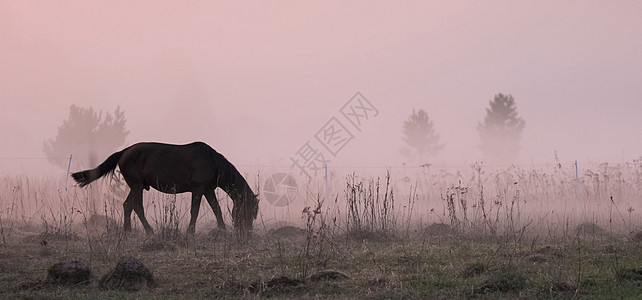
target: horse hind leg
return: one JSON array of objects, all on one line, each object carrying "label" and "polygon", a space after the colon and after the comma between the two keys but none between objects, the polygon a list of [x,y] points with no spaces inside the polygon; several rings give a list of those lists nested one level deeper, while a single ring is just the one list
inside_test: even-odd
[{"label": "horse hind leg", "polygon": [[123,228],[125,232],[130,232],[131,230],[131,214],[133,210],[133,202],[132,198],[134,197],[134,191],[132,188],[123,204],[124,217],[124,221]]},{"label": "horse hind leg", "polygon": [[137,214],[145,230],[147,235],[151,235],[154,233],[152,228],[148,222],[146,218],[144,213],[143,200],[142,194],[143,192],[142,188],[131,188],[131,190],[124,204],[123,203],[125,217],[124,226],[125,231],[131,231],[131,214],[132,210]]},{"label": "horse hind leg", "polygon": [[209,190],[205,192],[205,196],[216,217],[217,221],[218,228],[224,230],[225,230],[226,226],[225,225],[220,207],[214,191],[215,190]]}]

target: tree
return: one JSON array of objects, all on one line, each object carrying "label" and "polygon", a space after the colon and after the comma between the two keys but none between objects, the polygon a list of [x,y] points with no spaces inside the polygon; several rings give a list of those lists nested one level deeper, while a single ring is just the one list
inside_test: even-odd
[{"label": "tree", "polygon": [[401,153],[411,159],[425,159],[426,155],[431,156],[435,155],[445,146],[439,143],[440,136],[435,131],[433,124],[424,110],[420,109],[418,112],[414,110],[408,119],[404,122],[403,129],[403,140],[409,148],[402,148]]},{"label": "tree", "polygon": [[499,93],[489,103],[490,107],[486,109],[486,115],[482,124],[481,121],[477,127],[480,139],[480,148],[485,156],[492,162],[514,162],[517,158],[520,147],[521,135],[525,127],[525,122],[522,118],[518,116],[514,98],[511,94],[506,95]]},{"label": "tree", "polygon": [[104,159],[114,152],[125,143],[125,139],[129,133],[125,128],[126,120],[123,112],[118,106],[113,115],[111,113],[95,112],[92,107],[86,108],[79,107],[71,104],[69,116],[58,129],[57,135],[55,139],[44,140],[43,149],[50,163],[67,168],[68,159],[69,155],[73,155],[74,162],[80,162],[87,167],[95,167],[98,163],[97,159]]}]

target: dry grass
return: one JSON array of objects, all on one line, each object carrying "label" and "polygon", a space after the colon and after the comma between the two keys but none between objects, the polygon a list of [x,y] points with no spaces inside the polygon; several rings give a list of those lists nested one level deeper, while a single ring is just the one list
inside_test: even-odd
[{"label": "dry grass", "polygon": [[[513,167],[502,170],[486,170],[481,164],[457,171],[417,169],[415,174],[400,174],[396,181],[394,171],[388,171],[382,176],[362,177],[354,174],[329,178],[334,188],[344,186],[333,193],[307,193],[299,202],[281,210],[263,204],[251,241],[240,243],[232,231],[217,231],[212,212],[203,206],[195,237],[185,235],[189,195],[167,195],[149,192],[145,197],[147,214],[158,233],[149,239],[139,228],[128,234],[122,232],[122,195],[108,182],[92,191],[74,188],[62,191],[49,181],[39,181],[26,177],[6,177],[1,180],[0,235],[0,298],[232,298],[548,298],[634,298],[642,292],[642,258],[638,254],[641,246],[639,197],[642,193],[642,165],[638,161],[616,166],[601,165],[576,177],[574,172],[558,167],[548,171]],[[102,290],[98,283],[100,277],[110,271],[122,256],[137,258],[153,273],[155,285],[137,292]],[[90,267],[92,276],[89,284],[60,286],[47,281],[47,269],[56,263],[76,260]],[[223,211],[229,211],[229,199],[218,194]]]},{"label": "dry grass", "polygon": [[[39,235],[17,233],[14,242],[4,248],[1,257],[0,297],[5,298],[87,298],[91,297],[146,298],[257,298],[266,297],[289,298],[471,298],[511,298],[632,297],[640,294],[642,259],[638,256],[641,243],[621,240],[580,238],[569,244],[538,243],[513,245],[489,240],[473,240],[451,237],[432,243],[432,237],[420,235],[393,240],[382,240],[377,237],[363,237],[347,239],[343,236],[326,238],[325,249],[316,244],[307,256],[301,254],[307,243],[305,236],[275,237],[257,232],[249,243],[238,243],[233,234],[215,237],[201,233],[188,242],[170,249],[164,246],[150,249],[143,233],[127,234],[121,248],[114,252],[93,253],[83,238],[69,242],[48,239],[46,247],[41,244]],[[107,291],[100,288],[99,279],[112,270],[116,262],[125,255],[140,259],[153,274],[156,285],[137,292]],[[57,285],[46,281],[47,269],[59,261],[77,260],[90,267],[92,276],[89,284]]]}]

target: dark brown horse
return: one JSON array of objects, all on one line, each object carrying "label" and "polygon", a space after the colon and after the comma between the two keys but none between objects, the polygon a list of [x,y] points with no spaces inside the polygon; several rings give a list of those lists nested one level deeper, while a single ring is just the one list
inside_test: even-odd
[{"label": "dark brown horse", "polygon": [[143,204],[143,189],[148,190],[152,187],[161,192],[171,194],[187,192],[192,192],[191,215],[188,232],[194,234],[202,196],[205,196],[217,219],[218,227],[224,230],[225,226],[220,208],[214,191],[217,186],[225,191],[233,201],[232,217],[235,229],[242,234],[247,235],[251,229],[258,212],[258,199],[251,189],[247,182],[239,172],[225,157],[203,142],[196,142],[191,144],[177,145],[158,143],[137,143],[108,157],[104,162],[94,169],[73,173],[72,177],[82,187],[112,172],[118,166],[123,177],[130,188],[130,192],[123,204],[124,212],[124,231],[131,231],[131,216],[132,210],[136,212],[147,234],[153,234],[153,230],[146,219]]}]

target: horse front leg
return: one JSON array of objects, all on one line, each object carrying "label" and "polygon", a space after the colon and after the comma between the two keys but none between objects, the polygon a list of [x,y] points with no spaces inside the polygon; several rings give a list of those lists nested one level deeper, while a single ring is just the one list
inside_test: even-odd
[{"label": "horse front leg", "polygon": [[124,218],[123,228],[125,232],[130,232],[131,230],[131,214],[133,210],[132,200],[134,191],[132,190],[131,189],[126,199],[123,204]]},{"label": "horse front leg", "polygon": [[195,232],[195,226],[197,218],[199,213],[200,205],[202,197],[202,193],[196,192],[192,192],[191,215],[190,222],[187,231],[187,233],[193,235]]},{"label": "horse front leg", "polygon": [[215,194],[214,189],[213,189],[205,191],[205,196],[216,217],[217,221],[218,228],[224,230],[226,229],[221,210],[217,199]]}]

